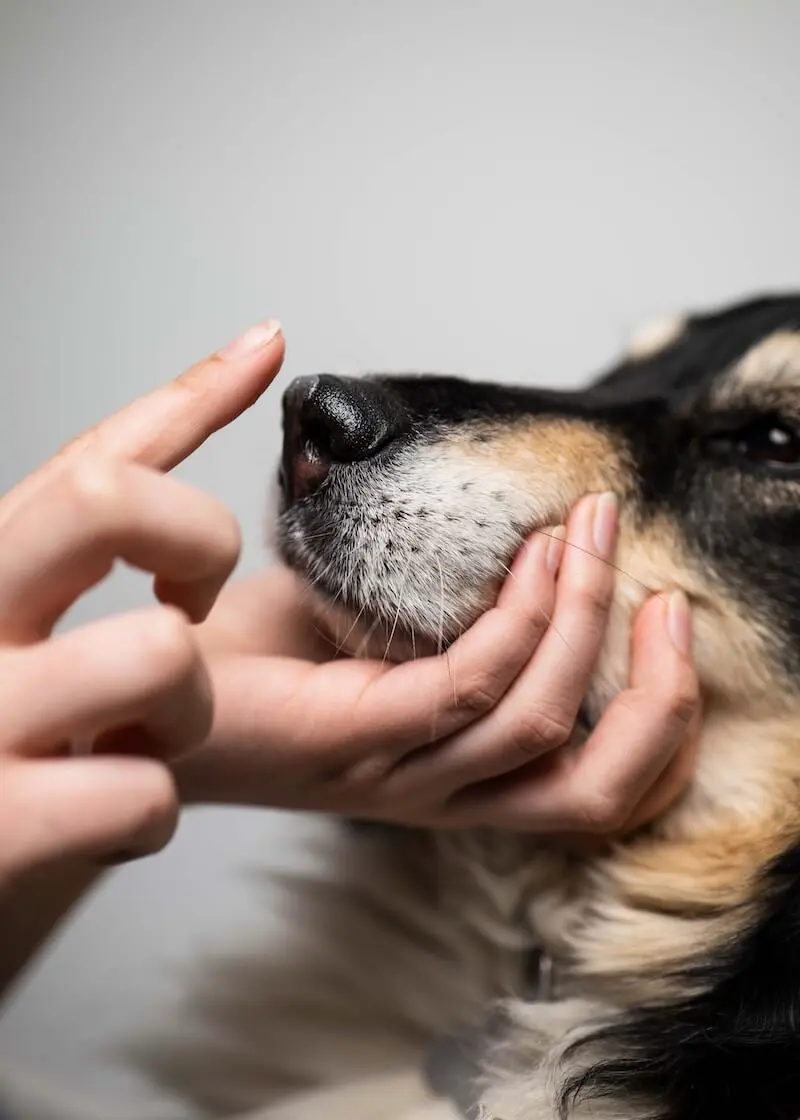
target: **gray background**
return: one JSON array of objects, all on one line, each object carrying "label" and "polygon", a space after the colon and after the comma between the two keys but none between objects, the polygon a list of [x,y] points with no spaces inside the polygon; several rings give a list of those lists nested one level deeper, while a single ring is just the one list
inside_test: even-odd
[{"label": "gray background", "polygon": [[[798,215],[800,70],[797,65],[800,5],[792,0],[521,3],[311,0],[239,2],[0,0],[0,488],[10,485],[72,433],[146,390],[265,315],[281,317],[289,340],[286,376],[323,369],[422,368],[523,380],[574,382],[608,359],[642,316],[796,283],[800,246]],[[242,874],[267,854],[284,858],[292,849],[288,823],[267,813],[205,812],[189,817],[168,854],[119,873],[80,915],[7,1011],[0,1029],[0,1050],[78,1085],[133,1089],[106,1065],[102,1047],[170,1005],[179,964],[202,949],[268,928],[268,901]],[[265,483],[276,454],[278,390],[200,452],[182,473],[231,504],[246,528],[245,567],[261,564]],[[143,582],[123,573],[82,604],[75,619],[143,602]]]}]

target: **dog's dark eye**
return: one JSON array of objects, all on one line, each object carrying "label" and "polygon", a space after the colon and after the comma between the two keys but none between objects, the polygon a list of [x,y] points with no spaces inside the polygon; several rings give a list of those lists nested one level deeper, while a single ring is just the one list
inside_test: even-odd
[{"label": "dog's dark eye", "polygon": [[755,464],[781,466],[800,465],[800,430],[793,427],[784,420],[765,416],[729,430],[715,432],[707,438],[708,450],[721,456],[734,459],[742,459]]}]

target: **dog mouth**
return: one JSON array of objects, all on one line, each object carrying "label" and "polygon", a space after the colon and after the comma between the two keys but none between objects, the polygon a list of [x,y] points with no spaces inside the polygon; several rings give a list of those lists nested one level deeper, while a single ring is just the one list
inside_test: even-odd
[{"label": "dog mouth", "polygon": [[412,623],[389,621],[379,604],[363,604],[360,608],[342,606],[335,596],[311,586],[312,606],[316,624],[322,634],[339,654],[360,658],[389,661],[397,663],[440,654],[446,651],[455,639],[445,636],[426,634]]},{"label": "dog mouth", "polygon": [[281,496],[277,538],[282,559],[307,580],[320,629],[345,653],[399,661],[444,651],[495,602],[515,555],[529,532],[546,524],[547,505],[487,455],[477,461],[462,433],[444,425],[418,424],[394,400],[391,389],[381,384],[322,376],[293,382],[284,397],[284,447],[279,482]]},{"label": "dog mouth", "polygon": [[[278,522],[278,547],[284,561],[304,578],[319,629],[339,650],[352,656],[402,661],[443,652],[495,602],[520,545],[535,525],[512,516],[498,493],[489,498],[483,493],[489,484],[466,470],[463,478],[451,467],[442,472],[426,471],[417,449],[403,452],[381,465],[333,467],[320,489],[295,502],[287,501],[285,490]],[[475,506],[494,504],[493,514],[475,517]]]},{"label": "dog mouth", "polygon": [[[340,655],[398,663],[441,654],[495,601],[517,548],[510,549],[507,563],[498,559],[496,576],[478,585],[464,586],[460,598],[446,599],[448,586],[443,573],[438,597],[420,611],[421,594],[410,577],[396,602],[381,596],[379,588],[371,598],[358,599],[352,585],[358,586],[359,555],[340,545],[337,553],[339,564],[332,567],[327,555],[320,556],[314,546],[325,534],[324,530],[306,530],[306,523],[323,521],[319,512],[310,504],[303,509],[284,510],[280,518],[282,552],[285,560],[308,582],[310,602],[318,629]],[[597,723],[598,713],[595,706],[586,700],[579,709],[575,726],[579,739],[586,739]],[[328,516],[330,539],[335,541],[343,523],[332,502]],[[438,612],[439,622],[431,628],[428,620]],[[527,534],[521,531],[515,544],[518,548]],[[351,574],[350,585],[343,573]]]},{"label": "dog mouth", "polygon": [[424,502],[418,487],[390,486],[378,476],[356,477],[352,471],[331,473],[323,489],[297,503],[284,505],[278,520],[278,543],[283,560],[306,580],[318,628],[338,650],[353,656],[403,661],[443,652],[494,603],[515,555],[528,531],[528,526],[505,526],[494,532],[487,523],[475,526],[466,507],[459,515],[443,511],[443,501],[426,494]]},{"label": "dog mouth", "polygon": [[[526,451],[523,459],[499,451],[518,418],[516,397],[508,405],[506,422],[487,422],[483,405],[486,388],[476,392],[451,379],[422,378],[411,383],[389,379],[347,379],[323,375],[295,380],[284,395],[284,441],[279,485],[281,498],[277,537],[282,558],[309,582],[321,629],[346,653],[402,660],[445,650],[495,602],[519,547],[533,530],[560,523],[572,502],[557,453]],[[453,413],[453,400],[460,392],[468,395],[460,413]]]}]

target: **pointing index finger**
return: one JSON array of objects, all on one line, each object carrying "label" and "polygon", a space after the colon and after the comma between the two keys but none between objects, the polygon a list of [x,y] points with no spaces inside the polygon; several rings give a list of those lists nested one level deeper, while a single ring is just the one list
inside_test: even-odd
[{"label": "pointing index finger", "polygon": [[228,424],[254,404],[274,379],[281,367],[285,348],[280,326],[277,322],[269,321],[252,328],[231,344],[191,367],[174,380],[130,404],[73,439],[52,458],[2,498],[2,512],[5,518],[20,502],[29,498],[54,471],[58,471],[75,456],[89,450],[109,458],[121,459],[163,471],[170,470],[199,448],[208,437]]},{"label": "pointing index finger", "polygon": [[134,402],[73,440],[58,454],[59,459],[90,447],[102,453],[128,459],[159,470],[169,470],[190,455],[212,434],[225,426],[256,402],[278,373],[284,355],[284,343],[278,322],[270,321],[252,328],[233,343],[190,368],[173,381]]}]

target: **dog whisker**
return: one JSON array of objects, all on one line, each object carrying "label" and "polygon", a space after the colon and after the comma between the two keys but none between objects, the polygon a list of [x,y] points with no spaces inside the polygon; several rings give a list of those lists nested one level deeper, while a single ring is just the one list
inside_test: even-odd
[{"label": "dog whisker", "polygon": [[377,628],[381,625],[381,620],[376,617],[361,642],[354,653],[354,657],[363,660],[369,647],[369,644]]},{"label": "dog whisker", "polygon": [[364,614],[366,609],[366,604],[363,604],[345,635],[337,645],[336,650],[336,655],[339,656],[343,651],[349,639],[353,633]]},{"label": "dog whisker", "polygon": [[402,579],[398,596],[398,603],[389,635],[383,660],[385,662],[389,654],[403,606],[403,596],[407,579],[411,564],[411,560],[409,560],[405,568]]},{"label": "dog whisker", "polygon": [[[661,592],[651,587],[628,571],[610,560],[568,539],[558,538],[566,547],[574,549],[587,555],[610,567],[620,574],[639,586],[649,594],[660,596]],[[553,534],[537,528],[532,532],[550,539],[555,539]]]}]

